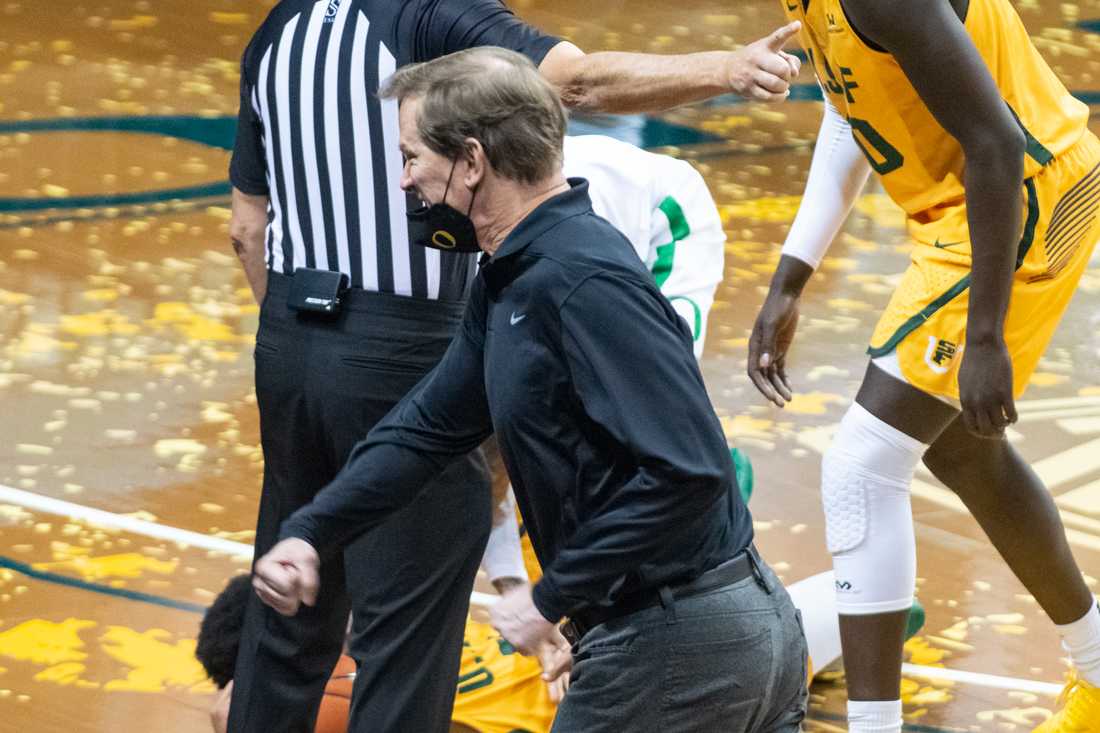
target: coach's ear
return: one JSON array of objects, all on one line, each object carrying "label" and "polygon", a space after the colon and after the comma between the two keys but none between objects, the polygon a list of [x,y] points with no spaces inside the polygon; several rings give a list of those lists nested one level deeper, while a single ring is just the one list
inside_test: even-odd
[{"label": "coach's ear", "polygon": [[468,190],[475,190],[484,179],[491,165],[484,147],[480,141],[469,136],[464,141],[461,159],[467,165],[462,180]]}]

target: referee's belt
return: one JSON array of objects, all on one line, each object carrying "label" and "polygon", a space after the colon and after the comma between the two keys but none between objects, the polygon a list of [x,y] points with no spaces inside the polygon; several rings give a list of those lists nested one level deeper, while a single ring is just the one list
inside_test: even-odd
[{"label": "referee's belt", "polygon": [[690,581],[633,592],[620,599],[612,606],[588,608],[578,612],[560,626],[562,633],[571,644],[575,644],[595,627],[608,621],[659,605],[666,605],[672,601],[698,596],[735,583],[750,577],[755,577],[759,585],[770,594],[770,588],[760,569],[762,562],[754,544],[729,560],[703,573]]}]

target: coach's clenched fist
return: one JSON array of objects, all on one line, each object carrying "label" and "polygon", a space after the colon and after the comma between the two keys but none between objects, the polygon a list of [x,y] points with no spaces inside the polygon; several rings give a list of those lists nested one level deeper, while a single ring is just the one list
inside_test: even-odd
[{"label": "coach's clenched fist", "polygon": [[253,572],[253,587],[263,602],[285,616],[294,616],[302,603],[308,606],[314,606],[320,584],[319,570],[320,560],[318,553],[310,544],[301,539],[291,538],[279,542],[265,555],[256,562]]}]

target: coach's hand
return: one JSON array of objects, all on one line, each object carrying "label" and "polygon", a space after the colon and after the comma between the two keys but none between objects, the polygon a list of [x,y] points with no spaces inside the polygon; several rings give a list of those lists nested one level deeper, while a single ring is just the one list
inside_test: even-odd
[{"label": "coach's hand", "polygon": [[568,643],[562,638],[557,626],[546,619],[537,609],[533,602],[530,586],[525,584],[512,590],[501,598],[490,610],[490,622],[500,635],[522,654],[537,657],[541,660],[550,658],[555,650],[563,646],[568,650]]},{"label": "coach's hand", "polygon": [[257,561],[253,571],[253,587],[263,602],[285,616],[292,616],[296,614],[301,603],[311,607],[315,604],[320,584],[319,573],[320,559],[316,550],[302,539],[292,538],[279,542],[265,555]]},{"label": "coach's hand", "polygon": [[757,101],[782,101],[789,96],[791,83],[798,75],[801,63],[798,58],[782,50],[789,40],[797,33],[801,26],[800,22],[794,21],[778,29],[769,35],[750,44],[732,54],[727,76],[730,88],[737,94],[747,99]]},{"label": "coach's hand", "polygon": [[986,438],[999,438],[1003,436],[1005,428],[1018,420],[1014,403],[1012,362],[1003,339],[991,340],[979,340],[972,342],[968,340],[965,345],[958,378],[963,419],[966,427],[974,435]]}]

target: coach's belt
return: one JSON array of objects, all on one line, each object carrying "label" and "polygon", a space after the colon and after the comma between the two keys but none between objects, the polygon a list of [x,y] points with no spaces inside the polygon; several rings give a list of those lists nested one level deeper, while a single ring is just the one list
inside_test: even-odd
[{"label": "coach's belt", "polygon": [[594,607],[580,611],[562,624],[561,631],[570,643],[575,644],[593,628],[614,619],[674,600],[697,596],[733,584],[751,576],[770,594],[771,590],[760,571],[761,559],[754,545],[750,546],[733,558],[687,582],[639,591],[627,595],[610,607]]}]

